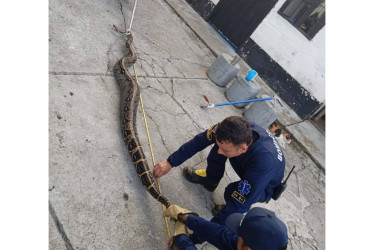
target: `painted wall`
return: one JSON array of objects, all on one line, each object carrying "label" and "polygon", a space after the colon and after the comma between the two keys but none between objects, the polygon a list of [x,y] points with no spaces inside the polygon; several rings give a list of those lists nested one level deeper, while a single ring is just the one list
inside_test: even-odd
[{"label": "painted wall", "polygon": [[309,40],[291,24],[277,13],[286,0],[279,0],[278,2],[251,36],[251,39],[255,41],[266,53],[294,78],[320,102],[325,104],[325,26],[318,32],[312,40]]}]

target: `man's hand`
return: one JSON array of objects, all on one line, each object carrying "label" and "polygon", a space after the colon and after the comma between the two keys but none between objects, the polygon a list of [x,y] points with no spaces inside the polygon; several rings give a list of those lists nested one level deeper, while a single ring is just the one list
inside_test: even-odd
[{"label": "man's hand", "polygon": [[168,243],[169,248],[174,250],[174,249],[178,250],[178,247],[174,244],[174,240],[179,236],[183,234],[184,235],[189,236],[187,228],[185,224],[177,220],[174,226],[174,232],[173,236],[169,238]]},{"label": "man's hand", "polygon": [[177,221],[185,222],[186,217],[183,218],[183,215],[190,214],[194,214],[192,215],[198,216],[198,214],[178,206],[179,205],[171,204],[168,209],[165,210],[164,215],[165,217],[169,217]]},{"label": "man's hand", "polygon": [[157,163],[154,167],[153,174],[156,178],[159,178],[166,174],[170,171],[172,167],[168,161],[163,161],[165,162],[161,162]]},{"label": "man's hand", "polygon": [[168,241],[168,245],[170,249],[173,249],[174,240],[174,236],[171,236]]}]

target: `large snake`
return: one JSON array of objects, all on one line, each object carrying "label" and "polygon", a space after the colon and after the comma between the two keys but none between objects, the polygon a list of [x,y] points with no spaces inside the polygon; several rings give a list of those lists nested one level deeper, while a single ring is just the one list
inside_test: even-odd
[{"label": "large snake", "polygon": [[127,35],[126,47],[130,50],[129,54],[118,61],[114,67],[114,73],[119,85],[120,89],[121,110],[120,115],[120,120],[123,139],[124,139],[128,150],[131,155],[138,175],[142,183],[150,194],[168,208],[170,205],[169,201],[163,196],[160,193],[156,187],[154,180],[147,163],[145,156],[138,138],[136,126],[136,116],[140,93],[140,87],[126,68],[133,65],[137,59],[136,54],[132,45],[133,38],[131,33]]}]

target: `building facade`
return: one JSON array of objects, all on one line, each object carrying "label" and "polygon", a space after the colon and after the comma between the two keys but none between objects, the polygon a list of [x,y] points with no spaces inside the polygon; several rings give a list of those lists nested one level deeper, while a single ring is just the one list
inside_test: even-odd
[{"label": "building facade", "polygon": [[213,0],[186,0],[197,12],[229,42],[236,51],[248,64],[252,68],[256,70],[264,81],[303,119],[309,119],[324,111],[325,103],[325,0]]}]

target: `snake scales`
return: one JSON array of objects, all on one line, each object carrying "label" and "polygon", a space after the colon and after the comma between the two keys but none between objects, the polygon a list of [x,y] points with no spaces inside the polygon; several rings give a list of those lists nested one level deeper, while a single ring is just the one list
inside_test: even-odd
[{"label": "snake scales", "polygon": [[130,50],[129,54],[118,61],[114,67],[114,73],[120,88],[120,102],[121,107],[120,118],[122,134],[126,144],[127,144],[127,148],[132,157],[137,173],[142,183],[150,194],[168,208],[170,204],[168,200],[163,196],[160,193],[156,187],[154,180],[147,163],[145,156],[138,138],[136,126],[136,116],[140,93],[139,85],[137,83],[128,71],[127,68],[133,65],[137,59],[137,57],[132,44],[133,39],[132,34],[127,34],[126,46]]}]

